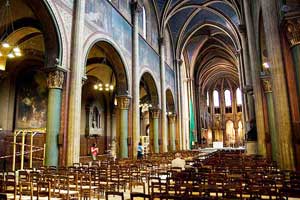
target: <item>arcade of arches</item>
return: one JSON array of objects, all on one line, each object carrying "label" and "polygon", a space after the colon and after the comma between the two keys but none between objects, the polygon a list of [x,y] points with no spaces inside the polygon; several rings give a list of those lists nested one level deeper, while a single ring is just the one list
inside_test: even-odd
[{"label": "arcade of arches", "polygon": [[[44,164],[50,166],[66,166],[90,158],[90,146],[95,143],[99,149],[99,154],[107,154],[119,158],[136,158],[138,142],[142,143],[146,154],[212,147],[217,143],[229,148],[245,148],[248,154],[257,154],[274,161],[283,169],[300,169],[300,3],[296,0],[142,0],[2,0],[0,4],[0,21],[0,169],[11,169],[14,151],[28,154],[33,151],[33,166]],[[16,165],[20,165],[21,159],[17,152]],[[29,167],[29,158],[25,156],[24,165]],[[32,138],[34,150],[29,150]],[[18,144],[14,149],[14,138]]]}]

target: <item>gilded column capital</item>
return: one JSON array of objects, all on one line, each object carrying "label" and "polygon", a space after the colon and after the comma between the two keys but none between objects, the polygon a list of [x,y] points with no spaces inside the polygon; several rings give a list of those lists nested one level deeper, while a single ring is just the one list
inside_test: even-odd
[{"label": "gilded column capital", "polygon": [[289,42],[291,48],[292,47],[300,44],[300,17],[294,17],[296,18],[291,18],[286,20],[285,25],[285,30],[286,36]]},{"label": "gilded column capital", "polygon": [[176,116],[178,115],[174,114],[170,114],[169,116],[168,114],[168,118],[170,121],[170,123],[175,123],[176,121]]},{"label": "gilded column capital", "polygon": [[271,93],[272,92],[272,88],[271,79],[269,78],[262,78],[262,86],[265,93]]},{"label": "gilded column capital", "polygon": [[151,114],[152,118],[157,119],[160,117],[160,109],[156,108],[152,108],[151,110]]},{"label": "gilded column capital", "polygon": [[56,70],[48,72],[47,80],[47,84],[48,88],[53,89],[62,89],[64,81],[64,72],[60,70]]},{"label": "gilded column capital", "polygon": [[130,101],[130,97],[126,96],[118,96],[117,99],[118,108],[122,110],[127,110],[129,109]]}]

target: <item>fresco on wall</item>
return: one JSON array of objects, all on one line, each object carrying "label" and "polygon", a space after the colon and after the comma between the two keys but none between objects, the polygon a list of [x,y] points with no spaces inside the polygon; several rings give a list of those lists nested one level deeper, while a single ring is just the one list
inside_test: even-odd
[{"label": "fresco on wall", "polygon": [[160,58],[158,54],[144,41],[140,35],[139,37],[139,62],[142,67],[146,67],[150,69],[154,74],[156,80],[160,80]]},{"label": "fresco on wall", "polygon": [[125,17],[128,21],[131,21],[131,15],[130,4],[130,0],[121,0],[119,3],[119,9],[120,11]]},{"label": "fresco on wall", "polygon": [[[127,61],[131,66],[132,39],[131,41],[132,29],[128,23],[111,5],[111,4],[104,0],[86,0],[85,8],[86,18],[93,25],[101,32],[113,38],[115,42],[119,45],[124,55],[127,59]],[[123,7],[125,4],[122,3]]]},{"label": "fresco on wall", "polygon": [[175,92],[176,91],[175,86],[175,73],[171,67],[166,63],[165,62],[166,76],[165,74],[166,81],[166,85],[171,87],[173,92]]},{"label": "fresco on wall", "polygon": [[24,74],[23,74],[18,84],[19,86],[17,90],[17,100],[16,119],[15,126],[17,129],[30,128],[46,128],[47,114],[47,101],[48,93],[47,88],[46,77],[42,73],[30,71]]}]

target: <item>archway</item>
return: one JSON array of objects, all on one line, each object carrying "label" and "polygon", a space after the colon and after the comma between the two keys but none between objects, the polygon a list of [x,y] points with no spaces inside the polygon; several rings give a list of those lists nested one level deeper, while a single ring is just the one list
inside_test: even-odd
[{"label": "archway", "polygon": [[[58,165],[59,151],[58,137],[60,128],[60,115],[61,91],[63,86],[64,74],[55,66],[59,64],[62,53],[60,48],[61,42],[59,31],[49,9],[46,4],[42,1],[35,0],[31,1],[27,0],[23,1],[11,0],[9,2],[1,1],[0,7],[3,8],[9,3],[9,9],[14,11],[14,15],[5,22],[1,22],[0,33],[2,43],[8,43],[8,46],[1,45],[0,50],[1,54],[0,63],[0,127],[5,134],[0,134],[0,141],[3,141],[5,136],[8,141],[12,140],[12,132],[17,129],[34,129],[41,133],[35,136],[33,143],[38,147],[43,147],[46,142],[45,165]],[[43,151],[37,151],[34,156],[33,166],[31,166],[25,161],[24,167],[35,167],[43,164]],[[6,148],[0,151],[5,154],[12,155],[11,143],[1,146]],[[5,160],[0,160],[1,164],[7,162],[6,168],[10,167],[10,163]],[[59,79],[56,85],[53,84],[55,79]],[[17,169],[18,167],[18,156],[17,158]],[[51,104],[46,103],[51,100]],[[55,73],[60,75],[53,76]]]},{"label": "archway", "polygon": [[[159,117],[160,111],[158,107],[159,103],[157,88],[154,80],[152,76],[149,72],[145,72],[142,76],[140,80],[140,106],[140,128],[141,126],[140,135],[140,140],[144,148],[146,154],[152,152],[159,153],[159,137],[158,133],[159,125]],[[151,135],[147,136],[147,130],[148,126],[150,129],[150,134]]]},{"label": "archway", "polygon": [[[96,143],[99,149],[99,154],[107,154],[109,153],[114,156],[118,155],[123,157],[128,157],[128,149],[123,146],[127,145],[128,131],[128,127],[120,127],[125,124],[121,120],[121,113],[125,111],[128,112],[128,105],[123,102],[125,97],[128,101],[128,86],[126,70],[122,60],[118,52],[109,42],[100,41],[97,42],[91,47],[87,56],[86,67],[86,75],[87,79],[83,86],[81,108],[81,139],[80,156],[88,156],[90,152],[89,148],[94,143]],[[128,125],[128,114],[123,115],[126,119]],[[116,123],[120,121],[120,125]]]}]

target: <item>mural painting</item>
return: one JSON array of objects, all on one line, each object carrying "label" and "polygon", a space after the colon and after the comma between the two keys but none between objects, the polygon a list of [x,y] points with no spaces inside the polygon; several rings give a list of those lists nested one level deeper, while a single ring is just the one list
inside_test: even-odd
[{"label": "mural painting", "polygon": [[158,54],[143,40],[141,36],[139,38],[139,51],[140,49],[139,56],[139,61],[141,66],[148,67],[154,74],[156,80],[160,80],[160,59]]},{"label": "mural painting", "polygon": [[87,0],[85,6],[86,19],[93,25],[98,29],[98,31],[103,33],[108,36],[112,37],[115,43],[119,45],[126,58],[129,65],[131,65],[132,41],[131,37],[132,35],[132,29],[128,22],[121,15],[107,2],[103,0]]},{"label": "mural painting", "polygon": [[37,72],[30,71],[28,72],[22,75],[22,76],[18,83],[17,96],[16,120],[15,125],[16,129],[31,128],[46,128],[47,114],[47,99],[48,95],[46,78],[44,74]]}]

